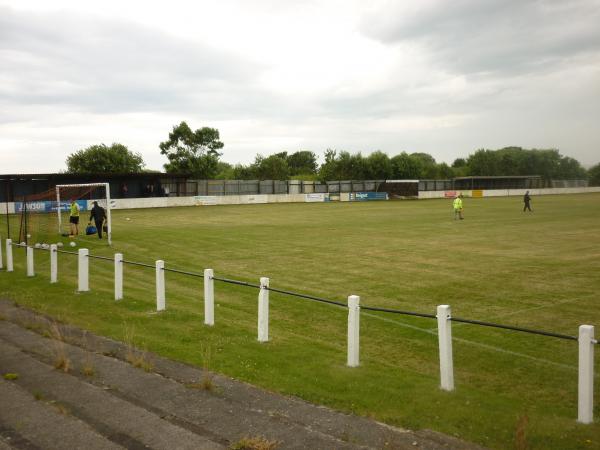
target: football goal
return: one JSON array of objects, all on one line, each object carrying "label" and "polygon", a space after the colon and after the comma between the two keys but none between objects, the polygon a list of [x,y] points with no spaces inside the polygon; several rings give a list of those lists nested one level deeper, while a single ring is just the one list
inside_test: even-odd
[{"label": "football goal", "polygon": [[109,183],[87,183],[85,184],[78,184],[58,185],[53,189],[42,193],[24,196],[21,202],[16,202],[15,206],[16,212],[20,214],[19,235],[19,242],[23,242],[29,245],[54,242],[58,236],[67,236],[71,235],[70,220],[70,206],[73,201],[77,204],[80,216],[79,235],[84,234],[90,212],[95,202],[105,210],[105,220],[103,226],[103,233],[106,237],[106,241],[110,246],[112,242],[112,230],[110,188]]}]

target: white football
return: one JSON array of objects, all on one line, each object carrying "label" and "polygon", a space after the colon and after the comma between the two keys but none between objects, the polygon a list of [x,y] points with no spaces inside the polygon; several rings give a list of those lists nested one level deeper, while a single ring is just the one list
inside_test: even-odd
[{"label": "white football", "polygon": [[63,243],[61,242],[59,242],[55,245],[57,245],[57,247],[63,247]]},{"label": "white football", "polygon": [[27,234],[27,238],[31,238],[31,234]]},{"label": "white football", "polygon": [[50,246],[48,244],[44,243],[42,245],[43,250],[44,249],[49,249]]},{"label": "white football", "polygon": [[75,247],[76,245],[76,243],[72,241],[72,243],[71,241],[69,245],[72,247]]},{"label": "white football", "polygon": [[26,244],[24,241],[20,243],[20,246],[26,246]]},{"label": "white football", "polygon": [[127,217],[125,220],[128,221],[132,220],[131,219]]},{"label": "white football", "polygon": [[41,246],[41,244],[39,243],[35,243],[34,247],[37,249],[39,249]]}]

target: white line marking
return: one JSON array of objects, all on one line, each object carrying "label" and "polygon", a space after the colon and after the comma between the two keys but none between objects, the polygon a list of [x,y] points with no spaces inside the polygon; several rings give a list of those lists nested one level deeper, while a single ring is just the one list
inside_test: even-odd
[{"label": "white line marking", "polygon": [[[541,358],[536,357],[529,355],[516,352],[487,344],[460,338],[453,337],[453,341],[465,343],[488,350],[515,356],[530,360],[536,362],[554,366],[576,372],[579,368],[577,366],[560,363]],[[437,335],[437,330],[422,328],[412,325],[400,322],[373,314],[371,313],[361,312],[361,315],[365,315],[379,320],[407,328],[433,335]],[[600,374],[595,374],[593,378],[599,378]]]}]

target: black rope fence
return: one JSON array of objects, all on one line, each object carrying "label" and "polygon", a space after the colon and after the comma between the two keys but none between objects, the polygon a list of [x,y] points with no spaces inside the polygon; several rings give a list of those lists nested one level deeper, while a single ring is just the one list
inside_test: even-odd
[{"label": "black rope fence", "polygon": [[311,300],[324,303],[331,304],[344,307],[347,307],[347,303],[338,302],[322,298],[304,294],[302,294],[290,291],[268,287],[267,290],[275,292],[282,294]]},{"label": "black rope fence", "polygon": [[87,257],[95,259],[111,261],[111,262],[114,261],[114,258],[107,257],[95,255],[88,254]]},{"label": "black rope fence", "polygon": [[78,255],[78,252],[74,252],[65,250],[61,250],[57,249],[57,252],[60,253],[67,254]]},{"label": "black rope fence", "polygon": [[[576,336],[528,328],[483,321],[454,317],[449,317],[449,320],[455,322],[514,331],[557,338],[560,339],[578,341]],[[264,287],[264,289],[281,294],[290,296],[342,307],[347,307],[347,303],[327,299],[310,295],[287,290],[270,287]],[[402,310],[369,306],[365,305],[360,305],[360,309],[362,310],[395,314],[433,319],[437,319],[437,315],[433,314]],[[261,289],[261,285],[253,283],[232,279],[212,276],[211,279],[215,281],[257,289]],[[164,267],[163,271],[201,278],[204,278],[203,274],[171,268]],[[122,260],[123,264],[145,267],[154,269],[156,265],[127,260]],[[87,257],[95,259],[113,261],[113,258],[88,254]],[[58,253],[77,255],[79,253],[66,250],[56,249]],[[37,250],[42,250],[49,251],[49,248],[35,247],[31,247]],[[12,245],[18,247],[28,247],[19,243],[13,243]],[[591,343],[600,344],[599,340],[594,339]]]},{"label": "black rope fence", "polygon": [[513,326],[494,323],[460,318],[455,317],[451,317],[450,320],[457,322],[477,325],[510,330],[552,337],[568,340],[573,340],[577,341],[579,339],[574,336],[545,331]]},{"label": "black rope fence", "polygon": [[122,260],[123,263],[126,264],[144,267],[151,268],[155,269],[155,265],[131,261],[126,260]]},{"label": "black rope fence", "polygon": [[235,280],[224,278],[215,277],[213,276],[212,278],[213,280],[222,282],[232,284],[250,287],[259,289],[262,287],[258,284],[255,284],[242,281]]},{"label": "black rope fence", "polygon": [[204,277],[204,275],[202,274],[191,272],[181,270],[177,269],[170,268],[164,267],[163,270],[167,272],[179,273],[180,274],[196,277]]}]

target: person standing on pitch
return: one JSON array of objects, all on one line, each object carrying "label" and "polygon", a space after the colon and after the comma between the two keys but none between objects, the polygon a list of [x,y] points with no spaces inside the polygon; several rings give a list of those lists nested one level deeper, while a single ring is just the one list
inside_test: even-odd
[{"label": "person standing on pitch", "polygon": [[106,217],[105,209],[99,206],[97,201],[94,201],[91,211],[89,220],[89,224],[91,224],[92,219],[94,220],[98,235],[99,239],[102,239],[102,234],[104,221]]},{"label": "person standing on pitch", "polygon": [[464,218],[462,212],[463,214],[463,209],[462,194],[456,196],[453,202],[454,213],[454,217],[455,221],[458,217],[461,220],[465,219]]},{"label": "person standing on pitch", "polygon": [[79,234],[78,224],[79,224],[80,209],[78,203],[73,199],[71,199],[70,210],[70,215],[69,219],[70,225],[70,232],[71,236],[75,236]]},{"label": "person standing on pitch", "polygon": [[532,211],[530,204],[531,198],[529,194],[529,191],[527,191],[524,196],[523,198],[524,204],[523,212],[527,211],[526,210]]}]

